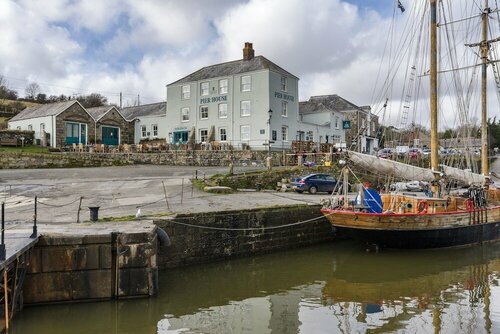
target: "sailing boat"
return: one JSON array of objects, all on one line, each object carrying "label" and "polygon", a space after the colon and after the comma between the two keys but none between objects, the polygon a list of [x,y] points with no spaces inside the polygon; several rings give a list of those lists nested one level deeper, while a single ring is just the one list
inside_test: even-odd
[{"label": "sailing boat", "polygon": [[[434,248],[458,246],[500,240],[500,189],[489,187],[486,97],[486,67],[491,62],[487,59],[489,46],[500,39],[487,40],[488,16],[491,12],[485,0],[485,9],[482,13],[482,42],[470,46],[480,46],[482,63],[481,136],[481,174],[439,164],[438,124],[437,49],[437,0],[429,0],[430,14],[430,110],[431,132],[431,168],[427,169],[355,152],[347,152],[348,162],[344,161],[343,174],[343,193],[331,197],[321,210],[335,228],[346,230],[354,237],[381,247],[398,248]],[[356,201],[350,201],[347,196],[348,175],[351,170],[350,162],[368,170],[375,170],[381,174],[389,174],[406,179],[430,182],[432,195],[410,195],[402,193],[379,194],[373,189],[361,188]],[[471,185],[467,193],[460,196],[446,194],[443,185],[443,179],[455,179]]]}]

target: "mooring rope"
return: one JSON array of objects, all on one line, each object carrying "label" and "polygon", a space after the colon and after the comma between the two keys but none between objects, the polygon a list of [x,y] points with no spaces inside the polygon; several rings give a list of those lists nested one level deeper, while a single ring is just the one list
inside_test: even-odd
[{"label": "mooring rope", "polygon": [[322,214],[321,216],[303,221],[277,226],[254,228],[229,228],[215,227],[198,225],[186,223],[178,222],[179,221],[170,220],[169,222],[179,225],[190,227],[210,230],[231,231],[259,231],[276,229],[294,226],[325,218]]}]

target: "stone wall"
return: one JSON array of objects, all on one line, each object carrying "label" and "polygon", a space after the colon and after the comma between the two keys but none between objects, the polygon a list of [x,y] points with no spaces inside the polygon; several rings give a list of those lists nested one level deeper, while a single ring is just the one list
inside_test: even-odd
[{"label": "stone wall", "polygon": [[[134,129],[132,124],[124,119],[120,114],[113,109],[113,110],[105,114],[97,123],[96,142],[100,143],[102,140],[102,135],[101,126],[112,126],[120,128],[120,136],[121,144],[134,144],[133,137],[134,137],[133,133]],[[132,139],[132,141],[129,140]]]},{"label": "stone wall", "polygon": [[[43,154],[11,153],[3,152],[0,156],[0,169],[25,168],[49,168],[54,167],[58,168],[69,167],[94,167],[120,165],[135,164],[170,165],[185,166],[228,166],[232,161],[236,166],[247,165],[265,165],[267,152],[259,151],[166,151],[168,152],[146,153],[57,153]],[[272,152],[274,165],[281,165],[283,154],[280,152]]]},{"label": "stone wall", "polygon": [[149,228],[144,228],[144,232],[118,232],[106,231],[102,233],[94,231],[82,231],[79,227],[73,232],[66,227],[67,233],[43,233],[34,249],[24,284],[23,291],[24,303],[30,304],[92,300],[134,297],[146,297],[156,294],[158,290],[158,273],[156,263],[157,244],[155,227],[149,222]]},{"label": "stone wall", "polygon": [[[335,238],[330,224],[326,218],[322,218],[304,223],[282,227],[283,226],[316,218],[321,216],[319,205],[302,205],[286,207],[217,212],[187,215],[178,215],[169,219],[158,219],[153,222],[165,230],[171,239],[171,247],[160,249],[158,259],[158,267],[163,268],[169,268],[182,266],[281,250],[331,241]],[[185,224],[219,228],[222,230],[200,228],[183,225]],[[248,228],[257,228],[253,230],[230,230],[233,229],[246,229]]]},{"label": "stone wall", "polygon": [[87,141],[91,138],[95,138],[95,130],[94,121],[90,115],[86,111],[79,103],[75,103],[69,107],[56,117],[56,146],[61,147],[66,145],[66,122],[72,122],[83,123],[87,125]]}]

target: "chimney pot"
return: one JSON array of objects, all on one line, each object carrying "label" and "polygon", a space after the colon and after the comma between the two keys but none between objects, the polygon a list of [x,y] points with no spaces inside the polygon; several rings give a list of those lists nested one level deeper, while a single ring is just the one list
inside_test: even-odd
[{"label": "chimney pot", "polygon": [[245,44],[243,50],[243,60],[251,60],[253,57],[254,59],[254,53],[253,44],[249,42],[245,42]]}]

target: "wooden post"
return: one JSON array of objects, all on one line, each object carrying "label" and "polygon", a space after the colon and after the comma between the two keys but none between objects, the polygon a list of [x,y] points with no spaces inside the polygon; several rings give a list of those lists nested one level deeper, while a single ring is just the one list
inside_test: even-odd
[{"label": "wooden post", "polygon": [[4,278],[4,304],[5,312],[4,310],[5,320],[5,332],[8,333],[9,327],[9,312],[8,293],[8,271],[7,266],[4,271],[3,280]]},{"label": "wooden post", "polygon": [[[437,82],[438,84],[437,75],[437,0],[430,0],[431,25],[430,28],[430,43],[431,41],[430,50],[430,103],[431,139],[431,168],[435,174],[435,178],[439,179],[439,157],[438,153],[439,149],[438,132],[438,99],[437,95],[438,91]],[[438,197],[438,187],[432,187],[433,196]]]}]

